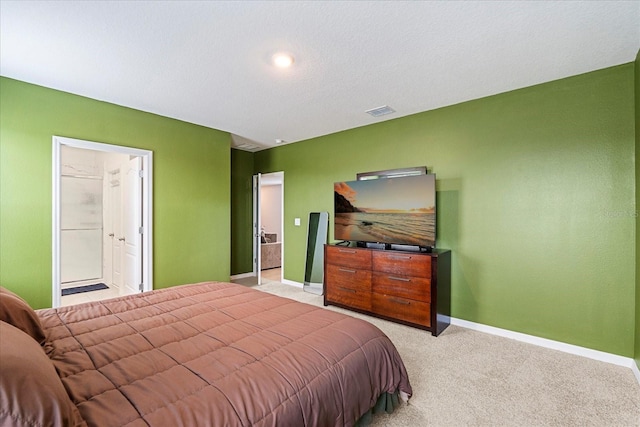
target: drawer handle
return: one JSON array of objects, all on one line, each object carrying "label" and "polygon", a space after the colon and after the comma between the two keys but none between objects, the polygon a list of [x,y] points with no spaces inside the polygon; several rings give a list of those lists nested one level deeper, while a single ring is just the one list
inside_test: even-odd
[{"label": "drawer handle", "polygon": [[411,280],[407,278],[398,277],[392,276],[388,276],[389,279],[392,280],[406,282],[410,282]]},{"label": "drawer handle", "polygon": [[395,303],[401,304],[404,305],[410,305],[410,302],[393,298],[389,298],[389,300]]},{"label": "drawer handle", "polygon": [[338,289],[345,291],[352,292],[352,293],[356,293],[356,290],[351,289],[344,287],[339,286]]},{"label": "drawer handle", "polygon": [[404,256],[394,255],[390,255],[389,258],[392,259],[405,259],[409,260],[413,258],[410,256]]},{"label": "drawer handle", "polygon": [[356,252],[355,250],[339,249],[338,250],[339,252],[344,253],[348,253],[355,254]]},{"label": "drawer handle", "polygon": [[356,270],[341,268],[339,268],[339,271],[355,274],[356,272]]}]

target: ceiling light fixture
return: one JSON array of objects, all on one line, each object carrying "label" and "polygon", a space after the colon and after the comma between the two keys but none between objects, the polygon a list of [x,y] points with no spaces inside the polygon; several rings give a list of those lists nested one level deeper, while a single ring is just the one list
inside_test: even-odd
[{"label": "ceiling light fixture", "polygon": [[291,66],[293,64],[294,60],[293,56],[287,53],[276,53],[272,58],[274,65],[280,68],[287,68]]}]

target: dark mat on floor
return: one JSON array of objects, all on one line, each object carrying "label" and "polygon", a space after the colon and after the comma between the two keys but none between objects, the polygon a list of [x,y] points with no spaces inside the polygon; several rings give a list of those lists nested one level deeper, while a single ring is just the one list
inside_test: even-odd
[{"label": "dark mat on floor", "polygon": [[103,283],[94,284],[64,289],[62,291],[62,296],[66,296],[74,294],[87,292],[100,290],[109,289],[108,286]]}]

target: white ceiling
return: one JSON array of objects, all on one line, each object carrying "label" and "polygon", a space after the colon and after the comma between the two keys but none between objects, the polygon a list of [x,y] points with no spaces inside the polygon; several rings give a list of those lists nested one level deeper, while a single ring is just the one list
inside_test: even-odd
[{"label": "white ceiling", "polygon": [[[582,73],[633,61],[640,47],[640,1],[261,1],[0,1],[0,75],[233,133],[233,144],[253,152],[275,145],[276,138],[290,143]],[[296,56],[294,66],[283,71],[269,63],[274,52],[285,50]],[[397,113],[377,118],[364,114],[364,110],[389,104]]]}]

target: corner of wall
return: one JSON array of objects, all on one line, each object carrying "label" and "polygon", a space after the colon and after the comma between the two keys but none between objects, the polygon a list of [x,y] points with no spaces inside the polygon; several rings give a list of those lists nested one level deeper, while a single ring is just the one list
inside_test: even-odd
[{"label": "corner of wall", "polygon": [[635,367],[634,372],[640,384],[640,286],[640,264],[637,260],[640,253],[640,219],[638,215],[640,200],[640,49],[634,62],[634,85],[635,107],[635,190],[636,224],[635,228],[636,240],[636,258],[635,287],[635,332],[634,337],[635,341],[634,350]]}]

